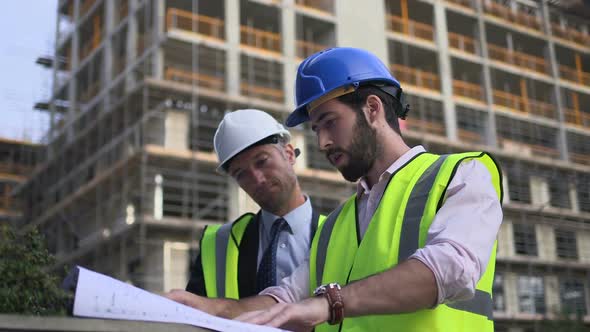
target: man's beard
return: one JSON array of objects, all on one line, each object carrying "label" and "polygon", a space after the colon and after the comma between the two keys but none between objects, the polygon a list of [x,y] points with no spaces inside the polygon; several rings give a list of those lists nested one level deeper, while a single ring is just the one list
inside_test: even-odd
[{"label": "man's beard", "polygon": [[352,138],[350,148],[346,150],[339,148],[330,149],[326,152],[326,156],[330,156],[334,152],[342,153],[348,157],[348,163],[338,169],[347,181],[355,182],[361,177],[367,174],[372,167],[377,157],[380,147],[377,142],[376,133],[374,129],[370,127],[362,113],[357,113],[357,119],[352,131]]}]

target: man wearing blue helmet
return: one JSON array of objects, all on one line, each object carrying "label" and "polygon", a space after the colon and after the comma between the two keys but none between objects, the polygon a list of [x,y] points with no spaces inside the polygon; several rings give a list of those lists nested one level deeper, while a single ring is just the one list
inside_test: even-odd
[{"label": "man wearing blue helmet", "polygon": [[[261,310],[247,313],[238,318],[249,322],[302,330],[315,327],[317,331],[376,331],[397,329],[401,331],[493,331],[491,292],[495,265],[495,241],[502,218],[501,202],[502,194],[500,169],[490,155],[484,152],[473,152],[438,156],[428,153],[420,146],[410,148],[404,141],[399,130],[398,118],[404,118],[409,109],[405,102],[400,84],[376,56],[364,50],[352,48],[334,48],[312,55],[298,67],[296,85],[297,108],[288,118],[287,125],[292,127],[308,120],[317,136],[319,147],[348,181],[358,181],[356,194],[331,213],[314,238],[308,264],[301,265],[278,286],[265,289],[259,296],[243,302],[221,303],[209,312],[230,316],[255,308],[266,308],[271,298],[280,303]],[[203,307],[197,301],[184,302]]]}]

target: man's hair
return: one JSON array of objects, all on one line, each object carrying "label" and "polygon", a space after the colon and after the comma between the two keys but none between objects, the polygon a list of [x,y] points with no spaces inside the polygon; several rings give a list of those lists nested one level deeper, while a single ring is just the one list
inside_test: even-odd
[{"label": "man's hair", "polygon": [[226,173],[229,169],[229,166],[234,159],[245,151],[256,146],[264,145],[268,144],[275,145],[280,145],[282,152],[286,146],[290,141],[289,136],[281,134],[275,134],[267,137],[245,148],[227,161],[224,165]]},{"label": "man's hair", "polygon": [[401,107],[401,103],[391,95],[385,92],[378,87],[372,85],[360,86],[355,92],[338,97],[337,100],[351,107],[358,115],[362,115],[362,107],[366,102],[368,95],[375,95],[379,97],[384,107],[386,120],[389,125],[397,134],[401,136],[401,133],[396,109]]}]

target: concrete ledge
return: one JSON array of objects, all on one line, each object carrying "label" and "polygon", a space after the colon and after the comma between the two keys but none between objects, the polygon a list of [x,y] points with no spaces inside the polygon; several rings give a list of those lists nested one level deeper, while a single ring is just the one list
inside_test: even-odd
[{"label": "concrete ledge", "polygon": [[170,332],[186,332],[211,331],[207,329],[182,324],[162,323],[134,321],[92,319],[88,318],[58,317],[49,317],[12,315],[0,314],[0,332],[15,331],[23,332],[26,331],[57,331],[80,332],[130,332],[134,331],[157,332],[165,331]]}]

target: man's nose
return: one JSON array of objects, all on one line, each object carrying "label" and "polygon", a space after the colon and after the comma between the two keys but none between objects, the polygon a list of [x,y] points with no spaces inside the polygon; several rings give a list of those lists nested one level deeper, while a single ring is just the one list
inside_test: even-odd
[{"label": "man's nose", "polygon": [[318,141],[318,144],[320,151],[324,151],[330,148],[333,144],[332,140],[328,134],[324,131],[319,129],[316,133]]},{"label": "man's nose", "polygon": [[251,172],[252,179],[255,184],[258,185],[264,183],[266,180],[266,176],[265,178],[264,172],[258,169],[253,169]]}]

